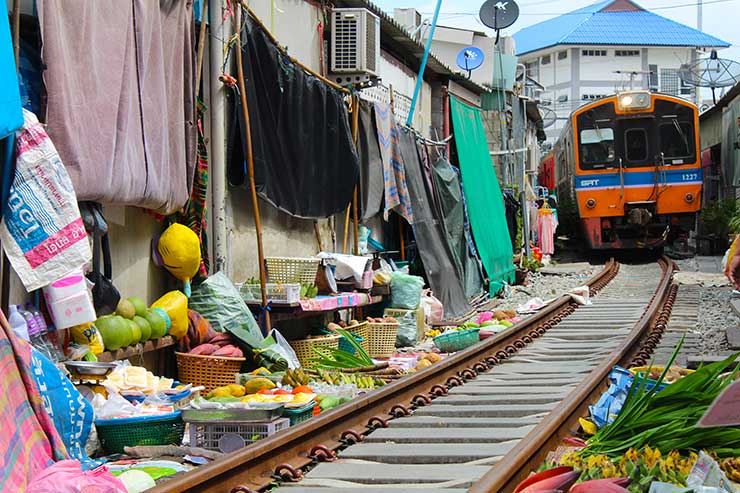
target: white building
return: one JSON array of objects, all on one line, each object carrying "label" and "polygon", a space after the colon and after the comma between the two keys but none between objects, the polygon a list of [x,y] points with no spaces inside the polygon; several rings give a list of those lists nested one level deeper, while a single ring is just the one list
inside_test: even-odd
[{"label": "white building", "polygon": [[570,112],[585,103],[614,93],[623,89],[647,89],[695,100],[696,89],[683,84],[677,73],[682,64],[690,64],[708,50],[729,47],[728,43],[697,30],[649,12],[630,0],[606,0],[534,25],[517,32],[514,36],[518,60],[526,65],[528,74],[547,88],[539,97],[541,104],[548,105],[557,113],[558,121],[547,129],[548,141],[557,138]]}]

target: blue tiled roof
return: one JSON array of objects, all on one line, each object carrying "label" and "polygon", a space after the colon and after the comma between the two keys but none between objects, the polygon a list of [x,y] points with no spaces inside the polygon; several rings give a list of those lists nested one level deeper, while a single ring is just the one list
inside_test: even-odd
[{"label": "blue tiled roof", "polygon": [[514,34],[516,44],[517,56],[556,45],[618,45],[728,47],[729,43],[646,10],[622,11],[600,11],[614,2],[610,0],[600,2],[567,14],[556,17],[526,28]]}]

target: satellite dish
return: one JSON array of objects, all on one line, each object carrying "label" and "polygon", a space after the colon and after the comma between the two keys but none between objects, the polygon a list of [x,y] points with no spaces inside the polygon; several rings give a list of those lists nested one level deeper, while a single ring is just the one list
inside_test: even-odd
[{"label": "satellite dish", "polygon": [[497,30],[504,29],[514,24],[519,16],[519,9],[517,3],[511,0],[506,1],[502,0],[486,0],[481,7],[479,15],[482,23],[488,27]]},{"label": "satellite dish", "polygon": [[736,62],[732,60],[719,58],[716,51],[713,50],[709,58],[702,59],[692,64],[685,64],[680,67],[678,75],[680,79],[686,84],[697,87],[706,87],[712,89],[714,102],[716,103],[715,92],[716,89],[735,85],[740,81],[740,63]]},{"label": "satellite dish", "polygon": [[463,70],[469,73],[478,68],[484,63],[485,56],[483,50],[474,46],[470,46],[462,49],[458,54],[456,60],[457,65]]},{"label": "satellite dish", "polygon": [[547,107],[539,106],[539,110],[542,117],[543,123],[543,128],[547,128],[555,124],[557,119],[557,115],[555,111]]}]

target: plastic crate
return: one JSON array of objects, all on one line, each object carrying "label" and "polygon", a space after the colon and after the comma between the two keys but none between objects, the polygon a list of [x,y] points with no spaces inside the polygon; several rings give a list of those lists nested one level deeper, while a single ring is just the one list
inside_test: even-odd
[{"label": "plastic crate", "polygon": [[301,408],[293,409],[283,408],[282,416],[290,419],[290,426],[294,426],[305,421],[309,420],[313,416],[315,404],[313,401],[309,404]]},{"label": "plastic crate", "polygon": [[[289,304],[298,303],[300,300],[300,295],[301,285],[293,283],[284,284],[266,283],[266,291],[267,299],[272,302]],[[245,283],[240,288],[240,293],[244,301],[261,301],[262,297],[260,284],[249,284]]]},{"label": "plastic crate", "polygon": [[229,453],[288,428],[290,424],[290,418],[281,418],[268,422],[250,422],[228,421],[200,422],[189,422],[190,447],[199,447]]},{"label": "plastic crate", "polygon": [[311,258],[268,257],[267,257],[265,261],[267,273],[270,282],[275,283],[293,283],[314,285],[321,259]]},{"label": "plastic crate", "polygon": [[433,339],[434,343],[442,352],[447,353],[455,352],[466,348],[476,343],[480,340],[479,333],[480,328],[472,328],[464,330],[449,332],[439,335]]},{"label": "plastic crate", "polygon": [[95,425],[103,450],[108,454],[123,453],[125,447],[161,445],[181,445],[186,425],[182,420],[180,410],[176,412],[158,416],[146,416],[127,418],[96,420]]}]

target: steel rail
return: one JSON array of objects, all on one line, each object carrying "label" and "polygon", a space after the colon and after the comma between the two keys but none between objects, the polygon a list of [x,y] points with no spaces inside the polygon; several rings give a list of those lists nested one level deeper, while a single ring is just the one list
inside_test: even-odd
[{"label": "steel rail", "polygon": [[[336,451],[364,439],[365,435],[380,427],[387,427],[390,420],[410,414],[412,409],[429,404],[435,398],[446,394],[449,388],[459,385],[496,365],[530,343],[577,309],[577,304],[567,296],[562,296],[534,315],[516,324],[506,331],[459,352],[428,368],[407,376],[336,408],[235,452],[223,456],[211,463],[174,477],[147,491],[151,493],[208,493],[255,492],[269,487],[278,479],[285,481],[297,480],[302,477],[302,470],[324,460],[333,460]],[[593,295],[617,275],[619,264],[611,258],[602,270],[586,282]]]},{"label": "steel rail", "polygon": [[672,306],[675,293],[671,288],[674,263],[666,257],[662,257],[659,261],[664,272],[657,289],[643,314],[622,343],[612,351],[607,360],[594,370],[549,414],[488,472],[471,486],[468,493],[507,493],[513,491],[516,485],[545,462],[548,454],[562,444],[562,439],[571,436],[579,427],[578,418],[587,415],[589,405],[593,404],[608,387],[608,374],[615,365],[625,365],[634,359],[645,362],[645,345],[655,347],[654,341],[656,329],[660,334],[664,330],[667,319],[662,309],[665,303]]}]

